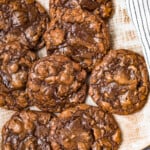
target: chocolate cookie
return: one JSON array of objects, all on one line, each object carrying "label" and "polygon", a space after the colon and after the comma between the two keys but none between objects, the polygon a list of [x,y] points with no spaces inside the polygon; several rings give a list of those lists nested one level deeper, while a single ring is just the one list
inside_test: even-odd
[{"label": "chocolate cookie", "polygon": [[121,142],[121,133],[119,128],[116,122],[111,114],[103,112],[104,111],[100,110],[96,107],[89,106],[84,104],[68,109],[62,112],[58,117],[51,120],[50,137],[52,150],[93,150],[110,149],[117,150]]},{"label": "chocolate cookie", "polygon": [[0,0],[0,39],[6,42],[8,42],[16,40],[22,43],[27,46],[29,46],[30,49],[38,49],[44,47],[43,34],[45,32],[47,24],[49,20],[48,14],[47,13],[43,7],[37,2],[34,0]]},{"label": "chocolate cookie", "polygon": [[95,15],[100,15],[100,17],[105,18],[103,19],[108,18],[111,16],[112,12],[112,0],[50,0],[50,14],[51,16],[55,15],[55,11],[59,8],[63,11],[63,10],[65,11],[67,9],[79,8],[83,10],[83,11],[87,11],[94,14]]},{"label": "chocolate cookie", "polygon": [[25,47],[17,42],[12,42],[14,43],[6,43],[8,44],[1,43],[0,46],[0,106],[5,106],[9,108],[10,109],[19,109],[28,105],[28,98],[27,94],[25,90],[28,77],[28,73],[30,68],[31,68],[32,64],[37,58],[37,57],[34,53],[30,51]]},{"label": "chocolate cookie", "polygon": [[50,128],[50,121],[53,116],[50,114],[41,112],[31,111],[21,111],[23,112],[18,112],[14,115],[11,118],[4,126],[2,132],[2,150],[32,150],[50,150],[50,142],[48,137]]},{"label": "chocolate cookie", "polygon": [[87,12],[85,12],[80,9],[76,8],[77,9],[68,9],[64,12],[60,10],[59,11],[55,13],[56,17],[52,19],[44,36],[46,43],[47,50],[50,55],[54,53],[57,54],[61,54],[65,55],[69,57],[75,61],[81,64],[81,66],[89,71],[92,69],[97,62],[101,61],[102,57],[106,54],[109,48],[109,37],[107,25],[103,22],[103,20],[98,17]]},{"label": "chocolate cookie", "polygon": [[72,61],[68,58],[64,56],[58,55],[51,55],[53,56],[46,57],[41,59],[34,63],[34,64],[31,69],[28,80],[27,87],[28,93],[31,100],[33,100],[33,104],[45,111],[55,112],[59,112],[63,109],[71,105],[72,105],[84,102],[84,101],[86,97],[86,73],[80,66],[80,65]]},{"label": "chocolate cookie", "polygon": [[137,111],[141,108],[142,108],[146,101],[148,95],[149,89],[149,83],[148,74],[145,62],[143,57],[131,51],[125,50],[111,50],[104,58],[102,62],[93,70],[90,80],[90,88],[89,93],[95,102],[103,109],[113,113],[125,115],[130,114]]},{"label": "chocolate cookie", "polygon": [[0,85],[0,107],[4,107],[4,108],[12,110],[16,110],[16,111],[24,109],[30,106],[31,104],[31,102],[30,101],[27,93],[26,90],[18,90],[10,91],[5,87],[3,86],[5,85]]}]

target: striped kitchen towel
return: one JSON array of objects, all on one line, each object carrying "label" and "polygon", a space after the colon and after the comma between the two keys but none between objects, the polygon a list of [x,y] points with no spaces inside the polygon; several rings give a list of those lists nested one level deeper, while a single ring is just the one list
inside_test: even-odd
[{"label": "striped kitchen towel", "polygon": [[141,41],[143,49],[143,52],[145,57],[149,72],[149,76],[150,74],[150,0],[126,0],[128,12],[134,24],[137,31],[139,37]]}]

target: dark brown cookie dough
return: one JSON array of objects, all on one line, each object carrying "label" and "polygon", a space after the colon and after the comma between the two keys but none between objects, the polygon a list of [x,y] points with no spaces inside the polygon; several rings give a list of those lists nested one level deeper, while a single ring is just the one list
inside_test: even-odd
[{"label": "dark brown cookie dough", "polygon": [[24,44],[24,45],[29,46],[30,49],[38,49],[44,47],[43,34],[45,32],[47,24],[49,20],[48,14],[47,13],[43,7],[37,2],[34,0],[0,0],[0,39],[6,42],[11,41],[17,40]]},{"label": "dark brown cookie dough", "polygon": [[51,120],[50,137],[52,150],[97,150],[106,149],[117,150],[121,142],[121,133],[119,128],[115,120],[111,114],[103,112],[104,111],[100,110],[96,107],[89,106],[84,104],[68,109],[62,112],[58,117]]},{"label": "dark brown cookie dough", "polygon": [[21,111],[23,112],[18,112],[14,115],[11,118],[4,126],[2,132],[2,150],[51,150],[50,146],[50,142],[48,137],[50,128],[50,121],[53,116],[51,114],[47,113],[32,111]]},{"label": "dark brown cookie dough", "polygon": [[89,93],[95,102],[101,107],[105,110],[106,110],[112,113],[121,114],[123,115],[130,114],[137,111],[141,108],[142,108],[146,101],[148,95],[149,89],[149,83],[148,74],[145,62],[143,57],[131,51],[125,50],[111,50],[104,58],[102,62],[93,70],[90,80],[90,88]]},{"label": "dark brown cookie dough", "polygon": [[41,110],[53,112],[59,112],[68,107],[72,105],[84,102],[84,101],[86,97],[86,73],[80,66],[80,65],[72,61],[68,58],[64,56],[58,55],[51,55],[53,56],[46,57],[41,59],[34,63],[34,64],[31,69],[29,76],[27,85],[27,89],[30,99],[33,100],[33,104],[40,108]]},{"label": "dark brown cookie dough", "polygon": [[94,15],[98,15],[103,18],[106,19],[104,18],[109,18],[111,16],[112,12],[112,0],[50,0],[50,15],[53,16],[55,11],[59,8],[63,11],[67,10],[65,9],[79,8],[83,10],[83,11],[87,11],[94,14]]},{"label": "dark brown cookie dough", "polygon": [[56,17],[52,19],[44,36],[46,43],[47,50],[50,55],[54,53],[57,54],[61,54],[65,55],[69,57],[75,61],[80,63],[82,67],[90,71],[94,66],[97,62],[101,61],[102,57],[106,54],[109,48],[109,36],[108,29],[107,25],[103,22],[103,20],[98,17],[87,12],[85,12],[80,9],[76,8],[77,9],[68,9],[64,12],[60,10],[59,11],[55,13]]},{"label": "dark brown cookie dough", "polygon": [[17,42],[13,42],[11,43],[6,43],[8,44],[1,43],[0,46],[0,106],[6,106],[6,108],[13,109],[15,109],[14,110],[23,108],[27,106],[29,102],[27,94],[25,90],[26,88],[26,84],[27,82],[29,69],[31,68],[32,64],[36,59],[37,61],[37,56],[22,45]]}]

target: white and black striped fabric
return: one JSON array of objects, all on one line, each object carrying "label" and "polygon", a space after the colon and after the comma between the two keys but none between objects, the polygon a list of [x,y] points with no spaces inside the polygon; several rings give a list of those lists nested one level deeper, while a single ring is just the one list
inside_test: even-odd
[{"label": "white and black striped fabric", "polygon": [[149,76],[150,74],[150,0],[126,0],[126,1],[128,12],[134,24],[143,47],[143,52],[145,57],[149,72]]}]

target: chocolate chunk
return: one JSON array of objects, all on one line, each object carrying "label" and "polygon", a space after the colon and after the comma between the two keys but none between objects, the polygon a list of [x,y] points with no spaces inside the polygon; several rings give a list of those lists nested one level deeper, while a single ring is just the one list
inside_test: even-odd
[{"label": "chocolate chunk", "polygon": [[51,150],[49,138],[50,122],[50,121],[53,116],[53,115],[47,113],[32,111],[21,111],[23,112],[18,112],[14,115],[11,118],[4,126],[2,132],[2,150],[30,150],[28,149],[37,150]]},{"label": "chocolate chunk", "polygon": [[115,120],[111,114],[104,112],[96,107],[89,106],[84,104],[83,104],[75,107],[76,108],[71,108],[64,111],[57,117],[59,118],[54,118],[51,120],[50,137],[51,144],[52,150],[91,150],[110,149],[117,150],[121,142],[121,133],[119,128]]},{"label": "chocolate chunk", "polygon": [[104,57],[103,61],[93,70],[90,80],[90,88],[89,93],[95,102],[102,108],[112,113],[121,114],[123,115],[130,114],[137,111],[143,107],[146,102],[149,90],[149,83],[148,74],[145,62],[143,57],[131,51],[125,50],[111,50],[108,54],[108,55]]},{"label": "chocolate chunk", "polygon": [[64,56],[58,55],[53,55],[41,59],[34,63],[29,74],[29,76],[27,85],[27,89],[30,99],[34,102],[32,103],[41,109],[41,110],[53,112],[59,112],[66,108],[79,103],[83,103],[85,101],[86,95],[86,73],[80,66],[80,65],[72,61],[68,58]]},{"label": "chocolate chunk", "polygon": [[82,9],[83,11],[87,11],[95,15],[99,15],[101,17],[105,19],[110,17],[112,13],[113,8],[112,4],[112,0],[58,0],[60,1],[56,0],[51,0],[50,3],[50,14],[51,16],[55,15],[53,11],[53,10],[57,10],[58,7],[63,10],[78,8]]},{"label": "chocolate chunk", "polygon": [[109,36],[108,29],[107,25],[103,22],[103,20],[96,16],[89,13],[90,12],[85,12],[81,9],[77,8],[73,9],[67,9],[64,11],[58,8],[54,12],[55,17],[52,19],[44,36],[46,43],[47,50],[49,55],[54,54],[61,54],[65,55],[69,57],[75,61],[81,64],[81,66],[89,71],[91,71],[95,65],[97,63],[101,61],[102,57],[106,54],[109,49]]},{"label": "chocolate chunk", "polygon": [[15,109],[13,110],[21,109],[28,106],[29,104],[29,102],[27,94],[25,90],[28,77],[28,73],[30,68],[31,68],[32,63],[37,59],[37,56],[32,52],[21,44],[20,44],[17,42],[13,42],[11,43],[6,43],[8,44],[2,43],[0,43],[0,106],[4,106],[9,109]]},{"label": "chocolate chunk", "polygon": [[37,2],[34,0],[1,0],[0,3],[0,39],[6,42],[14,41],[16,40],[22,43],[27,46],[31,49],[39,49],[43,47],[44,45],[43,37],[43,33],[45,32],[47,24],[49,20],[48,14],[47,13],[43,7]]}]

